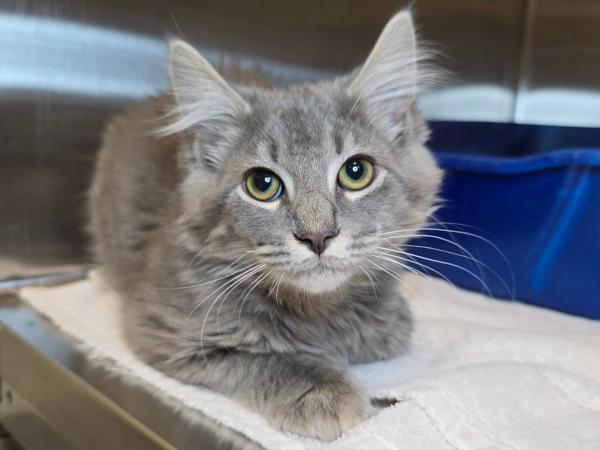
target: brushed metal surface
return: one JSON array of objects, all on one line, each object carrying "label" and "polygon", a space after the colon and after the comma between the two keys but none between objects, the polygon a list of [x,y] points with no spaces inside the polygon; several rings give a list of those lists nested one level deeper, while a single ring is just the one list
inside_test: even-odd
[{"label": "brushed metal surface", "polygon": [[21,442],[33,449],[46,449],[48,443],[37,436],[34,444],[27,420],[32,415],[39,419],[35,423],[46,422],[49,436],[56,436],[61,445],[53,448],[72,448],[95,449],[99,450],[129,448],[153,450],[162,449],[174,450],[175,448],[122,410],[82,380],[67,371],[59,364],[46,356],[5,325],[0,331],[0,373],[3,384],[3,401],[0,408],[2,420]]},{"label": "brushed metal surface", "polygon": [[[244,71],[260,71],[282,85],[328,76],[354,68],[366,56],[387,18],[407,2],[400,0],[345,1],[211,0],[196,2],[181,0],[85,0],[74,2],[63,0],[6,0],[0,3],[0,279],[79,270],[86,263],[85,196],[105,119],[135,100],[166,89],[166,37],[182,36],[201,49],[214,64]],[[577,124],[600,126],[600,11],[600,3],[595,0],[502,0],[417,0],[414,7],[421,34],[432,46],[438,64],[455,75],[447,83],[422,96],[421,107],[429,119],[510,121]]]},{"label": "brushed metal surface", "polygon": [[27,400],[23,398],[17,390],[6,381],[2,381],[0,391],[1,398],[0,407],[0,419],[5,426],[11,430],[12,434],[18,436],[19,442],[28,449],[35,450],[76,450],[76,448],[61,436],[60,431],[49,421],[34,407]]},{"label": "brushed metal surface", "polygon": [[81,347],[61,333],[41,316],[19,301],[17,295],[0,295],[0,377],[2,381],[2,395],[0,399],[0,420],[26,448],[37,449],[96,449],[109,450],[154,448],[203,449],[257,449],[261,448],[240,434],[217,423],[213,420],[174,401],[168,395],[153,390],[127,373],[119,375],[108,371],[106,366],[83,351]]},{"label": "brushed metal surface", "polygon": [[527,6],[527,0],[479,1],[429,1],[417,2],[417,12],[423,36],[432,43],[439,54],[436,59],[439,65],[450,72],[451,77],[446,83],[422,96],[420,104],[425,116],[431,120],[455,120],[509,122],[513,119],[518,83],[525,15]]},{"label": "brushed metal surface", "polygon": [[544,123],[562,125],[600,127],[600,0],[578,0],[574,1],[554,0],[530,0],[529,22],[525,42],[527,56],[523,62],[514,121],[526,123]]}]

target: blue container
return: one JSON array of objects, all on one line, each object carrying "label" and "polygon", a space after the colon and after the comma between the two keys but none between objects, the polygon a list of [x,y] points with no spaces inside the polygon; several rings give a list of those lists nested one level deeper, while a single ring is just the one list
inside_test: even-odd
[{"label": "blue container", "polygon": [[416,270],[447,278],[456,285],[502,298],[513,299],[589,318],[600,319],[600,130],[502,124],[446,123],[432,123],[433,138],[430,144],[447,175],[442,190],[443,206],[434,216],[440,223],[431,227],[445,231],[425,230],[426,237],[411,241],[407,250]]}]

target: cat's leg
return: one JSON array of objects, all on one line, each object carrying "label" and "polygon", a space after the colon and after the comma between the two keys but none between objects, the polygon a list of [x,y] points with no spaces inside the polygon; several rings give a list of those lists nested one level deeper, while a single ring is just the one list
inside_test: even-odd
[{"label": "cat's leg", "polygon": [[367,396],[357,383],[349,374],[329,366],[322,360],[305,355],[295,354],[253,354],[224,350],[205,356],[199,355],[194,360],[160,368],[168,374],[188,382],[199,383],[230,396],[266,417],[269,422],[282,430],[330,441],[371,414],[371,408]]}]

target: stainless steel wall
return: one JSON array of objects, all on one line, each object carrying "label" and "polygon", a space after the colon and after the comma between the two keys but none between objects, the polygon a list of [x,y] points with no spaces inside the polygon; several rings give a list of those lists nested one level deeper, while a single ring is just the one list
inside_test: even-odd
[{"label": "stainless steel wall", "polygon": [[[281,84],[312,79],[351,69],[365,56],[387,18],[403,5],[403,1],[365,0],[308,1],[244,0],[182,1],[155,0],[3,1],[0,5],[0,278],[65,270],[65,266],[77,266],[85,262],[84,208],[85,193],[103,124],[110,114],[137,99],[165,89],[166,36],[180,36],[192,42],[217,64],[263,71]],[[431,119],[484,120],[600,126],[600,0],[417,0],[415,9],[422,35],[440,55],[437,62],[455,75],[452,82],[424,96],[420,106]]]}]

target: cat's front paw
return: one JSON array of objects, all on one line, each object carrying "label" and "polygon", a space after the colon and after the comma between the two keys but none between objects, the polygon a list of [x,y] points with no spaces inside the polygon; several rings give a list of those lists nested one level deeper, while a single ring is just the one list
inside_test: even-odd
[{"label": "cat's front paw", "polygon": [[331,441],[372,414],[373,410],[365,393],[349,375],[344,374],[336,379],[328,379],[316,382],[311,388],[289,405],[283,413],[280,425],[284,431],[288,431],[310,437],[315,437],[325,441]]}]

